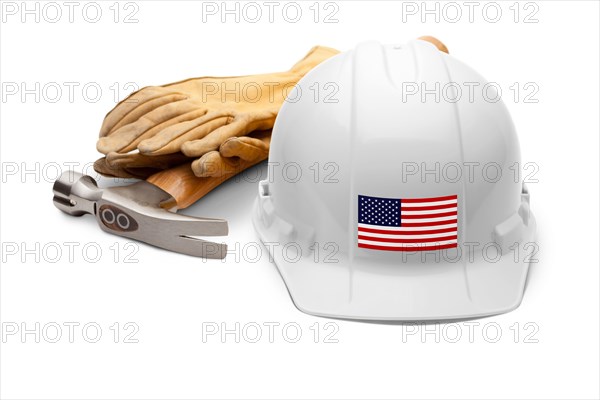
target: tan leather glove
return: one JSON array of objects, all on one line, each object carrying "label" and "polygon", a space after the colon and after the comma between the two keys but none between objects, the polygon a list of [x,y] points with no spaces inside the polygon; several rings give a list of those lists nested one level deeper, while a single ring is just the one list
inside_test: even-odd
[{"label": "tan leather glove", "polygon": [[226,140],[222,143],[217,151],[211,151],[206,153],[199,159],[192,162],[191,167],[195,175],[199,177],[219,177],[233,173],[238,173],[245,169],[250,165],[256,164],[267,159],[268,155],[271,138],[271,130],[255,132],[251,136],[233,137]]},{"label": "tan leather glove", "polygon": [[238,173],[252,165],[256,164],[267,159],[268,155],[271,137],[271,130],[254,132],[247,136],[229,138],[221,144],[218,150],[208,152],[198,159],[189,158],[180,152],[166,155],[148,156],[136,154],[129,157],[119,157],[111,163],[110,157],[112,153],[105,157],[98,159],[94,165],[94,169],[102,175],[113,177],[145,179],[160,171],[170,169],[186,163],[191,163],[191,167],[195,175],[199,177],[219,177],[234,173]]},{"label": "tan leather glove", "polygon": [[[199,157],[210,151],[217,150],[221,144],[231,137],[242,136],[254,131],[271,129],[277,114],[288,92],[310,70],[324,60],[338,53],[335,49],[319,46],[314,48],[289,71],[280,73],[225,78],[209,77],[197,78],[157,87],[145,87],[119,103],[105,118],[97,145],[99,151],[108,155],[106,162],[112,166],[122,157],[141,166],[144,162],[152,163],[152,159],[142,157],[170,154],[180,152],[189,157]],[[138,148],[140,155],[122,155]]]},{"label": "tan leather glove", "polygon": [[[146,179],[158,172],[172,168],[187,163],[191,163],[194,159],[190,158],[179,152],[176,153],[158,156],[146,156],[138,153],[134,154],[124,154],[112,153],[95,161],[94,166],[94,170],[102,175],[109,177],[129,178]],[[113,154],[119,156],[115,159],[110,160]]]}]

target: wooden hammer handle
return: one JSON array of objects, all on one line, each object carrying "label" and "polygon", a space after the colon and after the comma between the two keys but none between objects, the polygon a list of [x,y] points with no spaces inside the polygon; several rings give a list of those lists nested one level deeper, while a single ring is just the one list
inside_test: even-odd
[{"label": "wooden hammer handle", "polygon": [[216,177],[199,177],[195,176],[191,168],[191,162],[159,172],[149,177],[147,181],[157,186],[171,195],[174,199],[163,203],[162,202],[161,207],[168,209],[175,207],[179,209],[187,208],[222,183],[241,172],[255,165],[262,160],[258,159],[252,162],[240,160],[239,167],[235,171]]}]

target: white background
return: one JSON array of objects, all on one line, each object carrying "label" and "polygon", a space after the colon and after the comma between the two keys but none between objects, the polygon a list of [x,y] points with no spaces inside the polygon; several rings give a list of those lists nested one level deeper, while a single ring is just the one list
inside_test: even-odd
[{"label": "white background", "polygon": [[[592,2],[537,1],[536,24],[522,21],[534,9],[518,3],[521,12],[515,24],[513,2],[499,2],[503,13],[499,23],[486,22],[479,5],[470,23],[464,3],[458,3],[465,15],[456,23],[404,15],[401,2],[338,2],[337,23],[313,22],[312,2],[300,3],[304,14],[298,23],[286,22],[277,8],[271,24],[265,15],[259,23],[220,21],[220,14],[203,19],[201,2],[137,1],[136,23],[123,23],[124,16],[135,9],[121,4],[117,24],[110,2],[101,2],[102,16],[96,24],[82,17],[82,1],[69,22],[68,9],[61,1],[62,20],[51,24],[55,10],[35,21],[35,15],[3,14],[0,45],[2,82],[25,83],[29,89],[55,82],[63,87],[62,97],[53,104],[54,94],[4,96],[1,105],[1,239],[4,246],[17,244],[17,254],[3,254],[0,295],[2,328],[63,325],[63,337],[56,343],[29,335],[2,335],[0,394],[3,398],[195,398],[207,397],[496,398],[599,398],[598,149],[599,3]],[[126,240],[100,232],[91,216],[75,219],[57,211],[51,201],[52,176],[68,162],[89,163],[96,159],[95,142],[103,117],[115,104],[114,83],[121,87],[119,99],[131,91],[123,86],[132,81],[141,87],[205,75],[227,76],[286,70],[317,43],[345,50],[368,39],[397,44],[425,34],[443,39],[451,53],[506,89],[514,82],[538,84],[537,103],[515,102],[510,91],[504,97],[520,136],[523,161],[537,163],[539,183],[529,184],[539,231],[539,263],[533,264],[523,304],[512,313],[474,321],[472,341],[467,323],[428,326],[433,333],[423,336],[423,327],[335,321],[305,315],[294,308],[279,274],[264,252],[255,263],[233,253],[224,261],[204,261],[139,244],[132,264],[124,261],[131,248]],[[229,243],[254,244],[257,240],[250,223],[250,209],[257,185],[246,178],[224,185],[187,211],[193,215],[228,218],[230,225]],[[257,344],[232,335],[201,338],[206,323],[248,326],[253,322],[263,326],[263,336]],[[87,343],[80,329],[90,321],[103,329],[98,343]],[[287,323],[299,324],[303,335],[297,343],[288,343],[280,328]],[[97,102],[85,98],[81,88],[88,83],[97,83],[104,91]],[[85,259],[81,247],[91,243],[103,252],[97,263]],[[137,323],[136,343],[124,343],[124,324]],[[270,344],[265,323],[280,323]],[[72,344],[64,323],[78,322]],[[62,248],[62,258],[51,263],[56,253],[42,254],[44,249]],[[78,82],[71,102],[64,82]],[[115,344],[111,325],[118,321],[122,333]],[[22,250],[38,245],[40,260]],[[65,242],[78,242],[71,261]],[[458,329],[463,335],[457,343],[449,343]],[[323,336],[337,327],[331,344]],[[501,329],[502,337],[494,344],[495,328]],[[25,168],[38,171],[23,175]],[[315,344],[315,328],[321,333]]]}]

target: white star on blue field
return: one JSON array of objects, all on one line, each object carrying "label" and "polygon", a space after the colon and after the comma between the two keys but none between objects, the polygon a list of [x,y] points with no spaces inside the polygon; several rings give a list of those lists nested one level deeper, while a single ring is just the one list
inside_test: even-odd
[{"label": "white star on blue field", "polygon": [[395,199],[372,197],[359,195],[358,198],[359,203],[358,212],[358,219],[359,223],[374,225],[396,227],[400,226],[400,199]]}]

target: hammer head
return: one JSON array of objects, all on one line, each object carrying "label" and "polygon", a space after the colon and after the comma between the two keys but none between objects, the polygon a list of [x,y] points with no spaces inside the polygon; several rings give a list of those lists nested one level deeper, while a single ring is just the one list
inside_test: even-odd
[{"label": "hammer head", "polygon": [[60,177],[55,182],[53,186],[54,197],[53,200],[55,206],[65,213],[75,216],[80,216],[87,213],[94,214],[93,203],[102,197],[102,190],[98,188],[96,181],[92,177],[73,171],[67,171],[62,173]]},{"label": "hammer head", "polygon": [[227,248],[225,244],[212,242],[201,239],[195,236],[224,236],[228,234],[228,226],[226,220],[192,217],[163,209],[159,205],[172,199],[171,195],[156,186],[144,181],[126,186],[108,188],[103,190],[98,188],[96,182],[90,177],[74,172],[64,172],[54,185],[54,203],[60,210],[72,215],[78,216],[88,213],[95,215],[101,229],[107,232],[145,242],[165,249],[190,255],[208,258],[225,258]]}]

